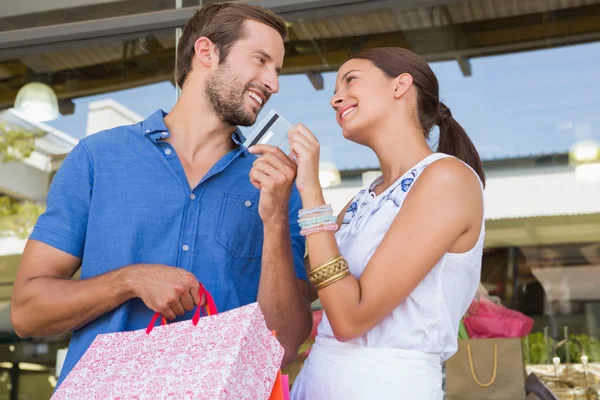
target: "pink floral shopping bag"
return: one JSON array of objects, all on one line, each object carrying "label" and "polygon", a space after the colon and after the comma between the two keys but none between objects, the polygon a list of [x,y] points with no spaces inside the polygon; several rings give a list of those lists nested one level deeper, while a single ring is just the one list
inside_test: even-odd
[{"label": "pink floral shopping bag", "polygon": [[[283,348],[267,327],[258,303],[253,303],[218,315],[211,295],[201,286],[201,294],[206,296],[207,306],[197,308],[192,320],[166,324],[154,328],[154,324],[160,315],[156,314],[147,329],[98,335],[80,360],[53,395],[52,400],[113,399],[249,399],[253,400],[268,399],[273,389],[283,356]],[[202,310],[207,317],[199,318]]]}]

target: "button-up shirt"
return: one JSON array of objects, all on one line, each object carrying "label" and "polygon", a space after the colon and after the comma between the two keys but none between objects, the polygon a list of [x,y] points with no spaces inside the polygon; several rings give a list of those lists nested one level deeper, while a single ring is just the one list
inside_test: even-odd
[{"label": "button-up shirt", "polygon": [[[260,276],[263,241],[263,224],[258,212],[259,192],[249,181],[249,172],[256,157],[242,145],[243,137],[238,129],[231,136],[237,146],[214,165],[195,188],[190,188],[186,175],[174,148],[164,140],[170,134],[164,122],[165,113],[160,110],[146,120],[134,125],[115,128],[86,137],[67,156],[53,180],[48,194],[46,211],[39,218],[30,238],[42,242],[82,259],[81,279],[86,279],[129,265],[139,263],[163,264],[190,270],[214,297],[219,313],[256,301]],[[139,298],[135,298],[84,326],[73,333],[59,382],[63,380],[98,334],[145,328],[154,314]],[[302,203],[295,187],[290,202],[290,231],[295,272],[299,279],[307,279],[303,261],[306,246],[296,219]],[[176,320],[190,319],[193,312],[189,312]]]}]

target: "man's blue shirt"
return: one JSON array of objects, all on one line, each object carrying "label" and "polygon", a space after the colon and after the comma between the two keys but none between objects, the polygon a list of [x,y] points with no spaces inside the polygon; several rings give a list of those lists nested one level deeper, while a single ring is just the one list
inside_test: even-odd
[{"label": "man's blue shirt", "polygon": [[[258,212],[259,192],[249,181],[249,172],[256,157],[243,148],[241,134],[238,129],[231,136],[238,146],[216,163],[193,191],[173,147],[162,139],[170,136],[164,121],[165,112],[159,110],[146,120],[134,125],[115,128],[86,137],[69,153],[53,180],[48,194],[46,212],[40,216],[30,238],[45,243],[82,259],[81,278],[86,279],[129,265],[139,263],[162,264],[179,267],[192,272],[214,297],[218,310],[222,312],[256,301],[261,268],[263,237],[263,225]],[[154,314],[136,297],[73,333],[60,378],[59,385],[87,349],[97,334],[145,328]],[[290,225],[294,266],[298,278],[307,280],[303,262],[305,242],[297,222],[297,214],[302,204],[295,188],[290,203]],[[191,319],[191,311],[176,320]]]}]

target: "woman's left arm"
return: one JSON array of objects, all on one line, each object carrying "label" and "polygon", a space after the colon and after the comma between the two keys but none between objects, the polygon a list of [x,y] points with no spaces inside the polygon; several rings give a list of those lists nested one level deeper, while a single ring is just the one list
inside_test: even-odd
[{"label": "woman's left arm", "polygon": [[[379,323],[408,297],[445,253],[449,251],[455,242],[470,229],[481,229],[475,222],[482,214],[481,190],[475,174],[459,161],[454,159],[443,159],[429,165],[412,187],[395,219],[359,279],[351,275],[319,290],[319,297],[337,340],[346,341],[363,335]],[[333,232],[321,232],[306,236],[311,269],[316,268],[340,254]],[[310,184],[307,178],[301,194],[304,209],[321,206],[325,203],[320,185]],[[302,157],[296,154],[300,176]]]}]

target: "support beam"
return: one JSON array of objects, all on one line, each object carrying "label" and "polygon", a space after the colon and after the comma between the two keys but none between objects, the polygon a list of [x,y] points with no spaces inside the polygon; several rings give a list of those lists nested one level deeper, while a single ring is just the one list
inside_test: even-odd
[{"label": "support beam", "polygon": [[468,77],[472,76],[472,70],[470,62],[471,61],[467,58],[462,56],[457,56],[456,59],[462,72],[463,76]]},{"label": "support beam", "polygon": [[287,20],[295,20],[299,19],[310,20],[315,20],[353,14],[357,15],[371,12],[375,12],[392,8],[397,10],[401,9],[408,10],[406,9],[424,8],[440,6],[458,2],[464,0],[404,0],[400,1],[396,0],[328,0],[312,1],[294,0],[295,5],[288,6],[276,4],[286,1],[274,0],[254,0],[253,3],[272,8],[276,12]]},{"label": "support beam", "polygon": [[19,388],[20,374],[19,363],[15,362],[12,367],[10,375],[11,380],[10,399],[11,400],[19,400]]},{"label": "support beam", "polygon": [[[579,17],[577,23],[561,21],[553,26],[552,32],[548,31],[548,26],[542,24],[530,26],[523,38],[518,38],[518,32],[524,31],[521,26],[500,27],[496,30],[486,29],[479,23],[477,30],[471,25],[465,31],[468,37],[469,47],[457,49],[448,43],[422,40],[438,33],[440,29],[424,29],[402,32],[394,32],[370,35],[363,37],[364,43],[362,49],[384,46],[394,46],[407,47],[414,46],[414,50],[429,62],[434,62],[463,59],[539,49],[567,45],[593,42],[600,40],[600,19],[595,16]],[[304,73],[308,70],[325,72],[337,69],[351,54],[350,48],[347,44],[352,38],[320,40],[321,47],[329,49],[326,54],[330,67],[325,69],[321,64],[320,58],[315,54],[292,55],[286,59],[284,74]],[[307,47],[310,42],[302,42]]]},{"label": "support beam", "polygon": [[322,74],[318,72],[308,72],[307,75],[311,83],[316,90],[323,90],[324,88],[324,79]]},{"label": "support beam", "polygon": [[[441,14],[448,24],[446,28],[453,40],[455,50],[463,49],[469,47],[469,42],[467,34],[461,25],[455,24],[449,9],[447,5],[440,7]],[[462,72],[463,76],[468,77],[472,75],[472,71],[470,61],[465,56],[458,55],[456,59]]]},{"label": "support beam", "polygon": [[75,109],[75,105],[72,99],[61,99],[59,102],[59,111],[61,115],[71,115],[74,113]]},{"label": "support beam", "polygon": [[62,10],[77,7],[92,5],[97,5],[100,3],[111,3],[118,0],[55,0],[47,2],[41,2],[34,0],[18,0],[20,1],[8,2],[4,4],[0,17],[12,17],[16,16],[58,10]]},{"label": "support beam", "polygon": [[536,229],[532,224],[530,221],[527,221],[524,226],[524,228],[527,234],[531,239],[533,241],[537,243],[538,243],[542,240],[541,239],[538,234]]}]

